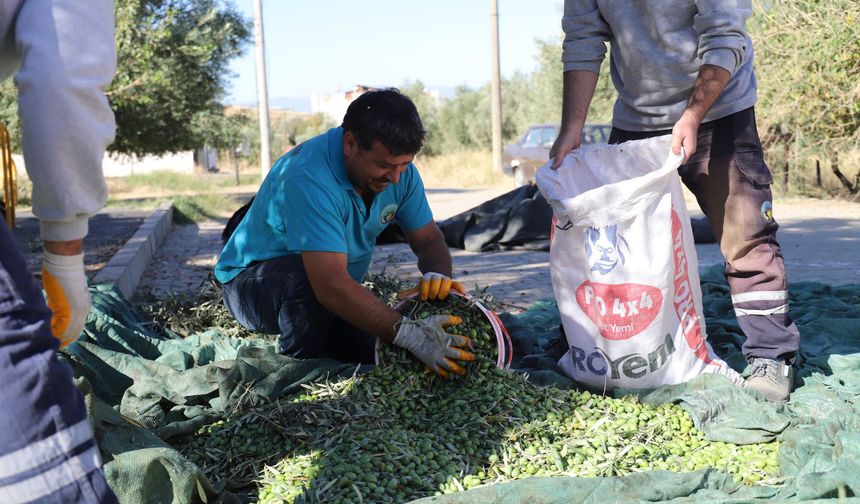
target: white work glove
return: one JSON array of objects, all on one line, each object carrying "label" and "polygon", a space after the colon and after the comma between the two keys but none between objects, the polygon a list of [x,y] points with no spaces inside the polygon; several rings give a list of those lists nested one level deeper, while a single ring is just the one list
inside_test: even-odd
[{"label": "white work glove", "polygon": [[419,281],[418,285],[410,289],[403,291],[398,294],[398,298],[402,299],[417,293],[420,301],[433,300],[444,300],[449,294],[451,290],[461,293],[465,292],[461,283],[453,280],[447,276],[436,272],[426,272]]},{"label": "white work glove", "polygon": [[393,343],[398,346],[407,349],[417,358],[426,365],[428,369],[445,379],[449,372],[462,376],[466,374],[466,370],[453,360],[473,361],[475,357],[471,352],[462,349],[470,345],[470,340],[464,336],[445,332],[444,327],[463,323],[459,317],[447,315],[434,315],[415,321],[404,316],[401,322]]},{"label": "white work glove", "polygon": [[60,341],[60,348],[63,348],[77,339],[81,333],[91,306],[91,302],[84,268],[83,253],[71,256],[58,255],[45,251],[42,268],[42,280],[47,299],[47,303],[52,312],[51,327],[52,334]]}]

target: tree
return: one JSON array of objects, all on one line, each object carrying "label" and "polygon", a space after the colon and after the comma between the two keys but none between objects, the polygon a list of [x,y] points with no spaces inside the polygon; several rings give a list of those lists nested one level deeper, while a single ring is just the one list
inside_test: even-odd
[{"label": "tree", "polygon": [[790,133],[809,148],[837,141],[856,143],[860,140],[860,29],[860,4],[855,0],[772,0],[765,2],[758,0],[750,28],[755,48],[755,63],[759,89],[759,115],[765,131]]},{"label": "tree", "polygon": [[109,150],[130,154],[159,154],[195,148],[207,143],[214,144],[218,142],[220,122],[212,118],[223,114],[219,101],[223,98],[226,84],[228,62],[240,53],[250,38],[249,22],[242,17],[231,3],[218,0],[116,0],[116,35],[118,70],[107,93],[117,120],[117,136]]},{"label": "tree", "polygon": [[[444,101],[440,108],[437,118],[438,122],[438,135],[435,139],[437,152],[450,152],[465,148],[488,148],[490,136],[489,101],[481,99],[481,91],[474,91],[462,85],[456,88],[454,97]],[[484,134],[480,138],[481,129]]]},{"label": "tree", "polygon": [[228,156],[231,167],[235,174],[237,186],[240,182],[239,178],[238,155],[237,150],[242,144],[245,139],[244,130],[250,122],[249,116],[241,112],[235,113],[229,115],[225,114],[223,108],[208,112],[198,113],[193,124],[193,134],[201,140],[199,146],[208,146],[217,150],[226,151]]},{"label": "tree", "polygon": [[[757,113],[763,142],[773,147],[766,150],[771,166],[783,166],[784,189],[789,187],[789,170],[802,188],[806,179],[812,179],[820,186],[820,175],[811,175],[812,158],[828,161],[838,180],[853,194],[860,192],[860,169],[851,180],[840,171],[840,151],[849,153],[841,159],[850,158],[853,150],[855,159],[860,143],[860,23],[860,4],[854,0],[756,0],[755,13],[750,23],[750,32],[754,41],[758,94]],[[801,169],[790,170],[791,165]]]},{"label": "tree", "polygon": [[[250,38],[249,22],[242,17],[229,2],[218,0],[117,0],[115,4],[117,58],[118,69],[107,93],[117,121],[116,139],[108,150],[130,154],[158,154],[196,148],[204,144],[218,145],[220,123],[212,118],[223,114],[219,102],[223,97],[226,85],[228,61],[239,55]],[[17,110],[17,90],[10,79],[0,85],[0,119],[8,128],[15,144],[21,146]]]},{"label": "tree", "polygon": [[[509,142],[518,138],[534,123],[559,123],[561,115],[563,73],[561,40],[536,40],[538,68],[529,75],[518,72],[502,82],[502,130],[504,142]],[[435,113],[429,114],[430,121],[425,120],[425,125],[431,133],[425,151],[432,154],[462,149],[488,149],[491,143],[489,85],[474,91],[462,86],[457,89],[454,97],[444,101]],[[608,62],[604,62],[589,112],[588,120],[592,122],[606,122],[610,120],[616,93],[611,81]],[[420,83],[404,86],[405,92],[415,100],[414,89]]]},{"label": "tree", "polygon": [[431,124],[435,121],[438,107],[432,95],[428,93],[422,81],[418,80],[412,81],[407,80],[399,89],[403,94],[408,96],[413,102],[427,130],[427,124]]},{"label": "tree", "polygon": [[234,149],[245,140],[244,131],[251,122],[248,115],[241,113],[226,115],[221,108],[196,114],[191,131],[191,135],[199,140],[198,146],[206,145],[218,149]]},{"label": "tree", "polygon": [[423,154],[433,155],[436,151],[438,142],[439,132],[437,119],[439,108],[435,100],[427,91],[422,81],[418,80],[412,81],[407,80],[404,84],[399,87],[400,91],[411,99],[415,105],[421,119],[426,132],[425,145],[422,149]]},{"label": "tree", "polygon": [[[562,50],[561,39],[556,40],[540,40],[536,41],[538,49],[538,67],[529,79],[527,100],[524,109],[524,115],[527,119],[527,124],[521,126],[523,132],[529,124],[540,123],[559,123],[561,115],[563,86],[563,75]],[[590,105],[587,120],[591,122],[610,122],[616,93],[610,77],[608,57],[601,66],[598,82]]]},{"label": "tree", "polygon": [[17,90],[11,79],[0,83],[0,123],[5,125],[11,137],[12,148],[16,151],[16,147],[21,145],[19,118],[17,106]]}]

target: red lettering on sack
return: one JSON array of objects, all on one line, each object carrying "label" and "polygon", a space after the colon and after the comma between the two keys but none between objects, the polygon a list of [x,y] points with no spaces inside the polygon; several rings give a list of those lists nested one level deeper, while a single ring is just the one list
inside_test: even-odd
[{"label": "red lettering on sack", "polygon": [[687,344],[694,352],[695,356],[707,364],[712,363],[695,309],[691,285],[689,279],[687,259],[683,239],[683,232],[680,219],[673,208],[672,217],[673,253],[675,270],[674,281],[674,307],[679,320]]},{"label": "red lettering on sack", "polygon": [[604,338],[611,340],[623,340],[631,338],[644,330],[654,321],[662,306],[663,301],[661,291],[655,287],[638,284],[605,284],[586,281],[576,289],[576,299],[579,306],[595,324]]}]

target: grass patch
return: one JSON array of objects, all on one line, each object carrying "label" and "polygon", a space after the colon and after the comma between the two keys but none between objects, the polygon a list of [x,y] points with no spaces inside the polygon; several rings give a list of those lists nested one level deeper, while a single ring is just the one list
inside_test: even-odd
[{"label": "grass patch", "polygon": [[[168,171],[157,171],[153,173],[132,175],[125,177],[112,177],[106,179],[110,194],[127,194],[168,191],[172,193],[194,192],[201,193],[236,187],[235,175],[231,173],[201,174],[191,174]],[[259,172],[240,173],[240,185],[259,184]]]},{"label": "grass patch", "polygon": [[[809,197],[827,199],[835,196],[857,202],[860,195],[850,193],[834,173],[831,166],[832,151],[824,148],[808,149],[799,153],[791,151],[786,158],[786,152],[780,147],[772,147],[765,150],[766,161],[774,177],[773,191],[777,196],[800,197]],[[837,166],[844,176],[854,183],[860,176],[860,146],[839,145],[833,149],[838,153]],[[788,188],[785,187],[786,169],[786,160],[788,171]],[[820,182],[816,172],[816,160],[819,164]]]},{"label": "grass patch", "polygon": [[174,216],[174,221],[178,223],[187,223],[203,221],[203,220],[224,219],[229,218],[244,202],[244,198],[238,198],[217,194],[210,193],[188,196],[178,196],[173,199],[175,211]]},{"label": "grass patch", "polygon": [[153,173],[111,178],[106,179],[109,189],[109,199],[106,206],[145,209],[153,209],[166,202],[172,200],[174,204],[174,222],[181,224],[193,223],[208,220],[225,220],[244,203],[247,197],[245,194],[229,194],[229,190],[235,188],[249,193],[255,191],[259,183],[259,172],[240,173],[240,187],[236,185],[235,175],[231,173],[201,174],[189,174],[166,171],[158,171]]},{"label": "grass patch", "polygon": [[491,152],[482,150],[465,150],[452,153],[433,156],[418,156],[415,161],[425,185],[429,187],[453,187],[466,188],[491,187],[510,183],[510,179],[499,172],[493,171]]},{"label": "grass patch", "polygon": [[174,205],[173,221],[178,224],[186,224],[199,222],[207,220],[226,220],[242,205],[246,202],[246,196],[211,193],[203,194],[136,198],[134,199],[109,199],[106,206],[143,209],[154,209],[165,202],[173,200]]},{"label": "grass patch", "polygon": [[[17,192],[16,190],[17,202],[17,207],[30,207],[32,204],[32,182],[27,178],[18,176],[16,180]],[[4,192],[0,189],[0,198],[5,198]],[[2,174],[0,174],[0,178],[2,178]]]}]

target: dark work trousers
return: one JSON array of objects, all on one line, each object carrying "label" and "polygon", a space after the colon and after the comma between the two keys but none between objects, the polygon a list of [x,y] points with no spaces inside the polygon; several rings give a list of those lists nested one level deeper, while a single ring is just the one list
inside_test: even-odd
[{"label": "dark work trousers", "polygon": [[73,384],[70,368],[57,359],[58,340],[52,336],[50,328],[51,313],[36,283],[4,222],[0,222],[0,503],[30,502],[63,503],[114,503],[117,499],[106,483],[101,467],[100,455],[87,417],[83,398]]},{"label": "dark work trousers", "polygon": [[[725,269],[738,322],[747,337],[742,350],[748,360],[755,357],[793,361],[799,346],[799,333],[788,312],[787,278],[780,246],[776,239],[777,223],[774,218],[771,190],[772,176],[764,161],[761,143],[756,129],[754,109],[750,108],[717,120],[702,124],[698,131],[697,150],[690,160],[678,169],[682,181],[694,195],[711,224],[725,260]],[[608,142],[613,144],[667,134],[672,131],[631,132],[613,128]]]},{"label": "dark work trousers", "polygon": [[279,334],[279,353],[298,358],[329,358],[344,362],[370,364],[374,362],[374,338],[336,316],[317,301],[309,281],[300,255],[294,254],[252,264],[231,281],[222,285],[223,299],[227,308],[244,327],[265,334]]}]

